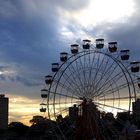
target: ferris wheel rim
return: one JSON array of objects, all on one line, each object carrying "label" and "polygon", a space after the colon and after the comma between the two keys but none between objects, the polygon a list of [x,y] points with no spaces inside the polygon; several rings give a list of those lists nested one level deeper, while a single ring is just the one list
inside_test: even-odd
[{"label": "ferris wheel rim", "polygon": [[[87,101],[87,110],[90,102],[91,101],[100,113],[100,115],[103,115],[103,111],[110,113],[114,113],[125,112],[131,113],[132,109],[132,101],[136,101],[137,97],[137,92],[135,88],[136,84],[140,89],[140,78],[136,76],[136,72],[140,69],[140,67],[133,66],[140,63],[136,61],[129,62],[129,50],[122,50],[118,51],[117,42],[108,42],[108,48],[105,48],[104,39],[96,39],[96,46],[93,45],[90,40],[82,40],[88,44],[82,44],[83,50],[78,47],[82,45],[75,44],[71,45],[71,53],[64,52],[60,53],[60,62],[56,63],[52,63],[52,74],[45,77],[46,88],[40,92],[45,92],[48,94],[40,94],[43,99],[43,103],[39,105],[46,105],[48,113],[48,118],[55,121],[58,128],[60,132],[55,132],[55,136],[61,134],[63,139],[67,139],[69,124],[74,123],[70,115],[70,109],[78,108],[78,113],[82,110],[83,104],[85,98]],[[63,130],[58,126],[61,124],[61,120],[56,120],[64,116],[63,120],[66,126],[65,130]],[[96,116],[95,120],[98,115],[97,112],[89,112],[90,117]],[[45,108],[41,112],[46,112]],[[127,108],[122,105],[126,104]],[[78,118],[82,117],[78,114]],[[71,132],[75,132],[73,128]],[[137,82],[139,79],[139,83]]]},{"label": "ferris wheel rim", "polygon": [[[85,53],[85,52],[86,51],[80,52],[76,55],[78,56],[75,55],[70,56],[67,61],[61,64],[59,68],[60,70],[61,68],[64,64],[65,64],[72,58],[76,56],[77,58],[70,62],[70,64],[68,64],[68,65],[64,71],[62,72],[66,72],[65,71],[69,66],[70,65],[78,59],[80,59],[78,58],[92,53],[97,53],[105,55],[114,60],[115,62],[120,64],[120,63],[125,67],[121,62],[122,61],[118,61],[116,58],[112,57],[112,55],[102,52],[100,52],[96,50],[90,50],[90,51]],[[55,95],[54,97],[54,108],[55,106]],[[53,80],[56,74],[57,76],[57,72],[56,72],[53,77]],[[79,57],[78,54],[82,54],[84,52],[84,54],[80,56]],[[131,101],[131,94],[129,97]],[[51,84],[49,89],[50,91],[51,88]],[[48,99],[48,103],[49,105],[49,97]],[[48,110],[49,110],[49,106],[48,105]],[[121,69],[123,68],[119,66]],[[58,82],[60,81],[59,79]],[[130,106],[129,109],[130,111]],[[50,92],[49,93],[50,95]],[[55,111],[55,108],[54,109]],[[55,115],[55,112],[54,113]]]}]

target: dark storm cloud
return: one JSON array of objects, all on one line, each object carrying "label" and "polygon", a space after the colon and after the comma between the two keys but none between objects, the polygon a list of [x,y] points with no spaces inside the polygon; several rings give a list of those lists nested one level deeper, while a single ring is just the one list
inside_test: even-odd
[{"label": "dark storm cloud", "polygon": [[3,72],[9,68],[8,66],[0,66],[0,72]]},{"label": "dark storm cloud", "polygon": [[[0,6],[4,8],[0,8],[0,17],[1,15],[0,22],[0,52],[1,62],[5,63],[3,64],[2,64],[1,68],[5,66],[3,65],[8,63],[9,67],[9,71],[11,66],[14,62],[14,64],[16,71],[14,75],[12,75],[2,74],[0,77],[2,81],[0,82],[6,83],[1,85],[1,91],[6,92],[12,92],[19,94],[23,93],[23,94],[28,96],[29,92],[31,95],[32,93],[27,91],[22,90],[18,90],[15,88],[19,88],[16,83],[14,87],[7,89],[10,85],[6,85],[16,82],[22,83],[25,86],[38,86],[42,84],[41,80],[45,80],[41,77],[44,77],[45,73],[48,73],[48,65],[51,60],[55,58],[51,55],[55,49],[55,45],[54,40],[56,41],[57,40],[58,32],[57,26],[59,26],[58,19],[52,16],[51,18],[49,14],[48,13],[48,17],[46,14],[46,18],[41,17],[38,13],[38,15],[31,16],[31,17],[27,15],[27,10],[24,14],[24,8],[28,8],[26,7],[21,7],[21,6],[18,2],[14,1],[1,1]],[[30,8],[29,11],[33,11]],[[4,70],[4,68],[0,70]],[[17,6],[20,5],[20,7]],[[20,12],[21,9],[21,14]],[[34,90],[33,92],[34,95]]]},{"label": "dark storm cloud", "polygon": [[[80,10],[88,5],[89,5],[90,0],[84,1],[86,0],[38,0],[19,0],[1,0],[0,3],[0,16],[3,17],[14,17],[18,15],[25,15],[36,16],[40,14],[40,13],[44,13],[44,15],[56,16],[54,15],[58,13],[57,9],[63,9],[71,12]],[[34,15],[35,14],[37,15]]]},{"label": "dark storm cloud", "polygon": [[[22,86],[32,87],[32,86],[36,87],[42,85],[44,76],[50,72],[51,62],[58,61],[59,57],[59,52],[66,46],[62,37],[61,39],[61,32],[60,28],[63,26],[61,20],[63,20],[60,15],[63,15],[62,11],[66,11],[71,12],[79,10],[85,7],[88,3],[88,1],[82,0],[73,1],[57,0],[0,0],[0,58],[1,56],[0,64],[0,68],[1,72],[7,70],[6,66],[8,65],[8,71],[15,69],[14,70],[14,74],[1,74],[0,77],[2,83],[0,87],[1,91],[11,93],[22,94],[30,96],[35,93],[29,89],[29,91],[20,90],[18,86],[15,83],[15,87],[11,87],[15,82],[24,84]],[[30,93],[31,95],[27,95]]]},{"label": "dark storm cloud", "polygon": [[75,10],[81,10],[81,9],[86,7],[89,3],[89,0],[84,1],[86,0],[51,0],[51,2],[55,5],[59,6],[67,10],[67,11],[70,10],[70,11]]},{"label": "dark storm cloud", "polygon": [[[41,24],[29,27],[23,23],[17,23],[14,21],[15,23],[5,23],[7,24],[5,28],[4,26],[2,29],[3,30],[0,34],[1,50],[1,61],[3,60],[4,62],[9,64],[10,65],[12,63],[16,63],[16,65],[22,66],[26,67],[26,71],[22,71],[22,73],[21,74],[19,70],[17,74],[24,75],[24,79],[26,79],[27,74],[25,76],[25,73],[30,73],[31,75],[35,75],[38,74],[39,69],[45,71],[46,68],[47,70],[47,65],[50,58],[51,60],[51,56],[49,55],[50,51],[52,54],[53,47],[51,51],[51,47],[51,38],[48,37],[52,37],[51,32],[49,35],[51,36],[47,37],[47,35],[46,34],[46,39],[43,36],[42,26],[41,28],[40,25]],[[46,28],[47,31],[45,31],[49,33],[49,32]],[[42,39],[41,36],[41,31],[42,33]],[[27,80],[24,80],[24,84],[25,82]],[[53,36],[54,38],[56,37],[54,36]],[[19,80],[18,77],[17,80]]]}]

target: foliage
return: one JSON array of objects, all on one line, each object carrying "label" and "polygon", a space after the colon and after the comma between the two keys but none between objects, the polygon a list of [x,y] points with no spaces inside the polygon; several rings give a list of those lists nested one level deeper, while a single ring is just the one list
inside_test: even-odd
[{"label": "foliage", "polygon": [[29,127],[20,122],[11,122],[8,126],[8,130],[16,133],[19,135],[23,135],[28,131]]},{"label": "foliage", "polygon": [[42,116],[40,116],[36,115],[38,116],[33,116],[33,117],[29,122],[32,124],[37,124],[42,121],[46,120],[47,119]]}]

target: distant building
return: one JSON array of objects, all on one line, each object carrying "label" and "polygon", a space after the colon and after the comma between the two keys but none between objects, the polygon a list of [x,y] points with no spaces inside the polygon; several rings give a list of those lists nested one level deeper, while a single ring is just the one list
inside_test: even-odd
[{"label": "distant building", "polygon": [[9,99],[6,97],[4,96],[6,95],[0,94],[0,129],[7,129],[8,127],[8,111]]},{"label": "distant building", "polygon": [[73,107],[69,107],[69,117],[74,118],[78,117],[78,112],[79,110],[77,106],[75,104]]},{"label": "distant building", "polygon": [[129,120],[130,116],[130,112],[129,111],[127,112],[118,112],[117,115],[117,119],[119,120],[123,120],[124,121]]},{"label": "distant building", "polygon": [[132,105],[133,111],[133,115],[136,121],[140,121],[140,99],[137,99],[135,103],[134,101]]}]

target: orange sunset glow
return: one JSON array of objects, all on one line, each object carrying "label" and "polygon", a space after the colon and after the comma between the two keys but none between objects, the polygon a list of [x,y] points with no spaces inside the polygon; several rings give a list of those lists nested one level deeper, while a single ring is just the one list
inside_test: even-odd
[{"label": "orange sunset glow", "polygon": [[32,119],[33,116],[38,115],[42,115],[39,111],[39,101],[41,100],[35,100],[35,99],[33,100],[29,98],[21,96],[18,96],[14,97],[9,95],[9,122],[16,121],[22,122],[27,125],[32,125],[28,122]]}]

